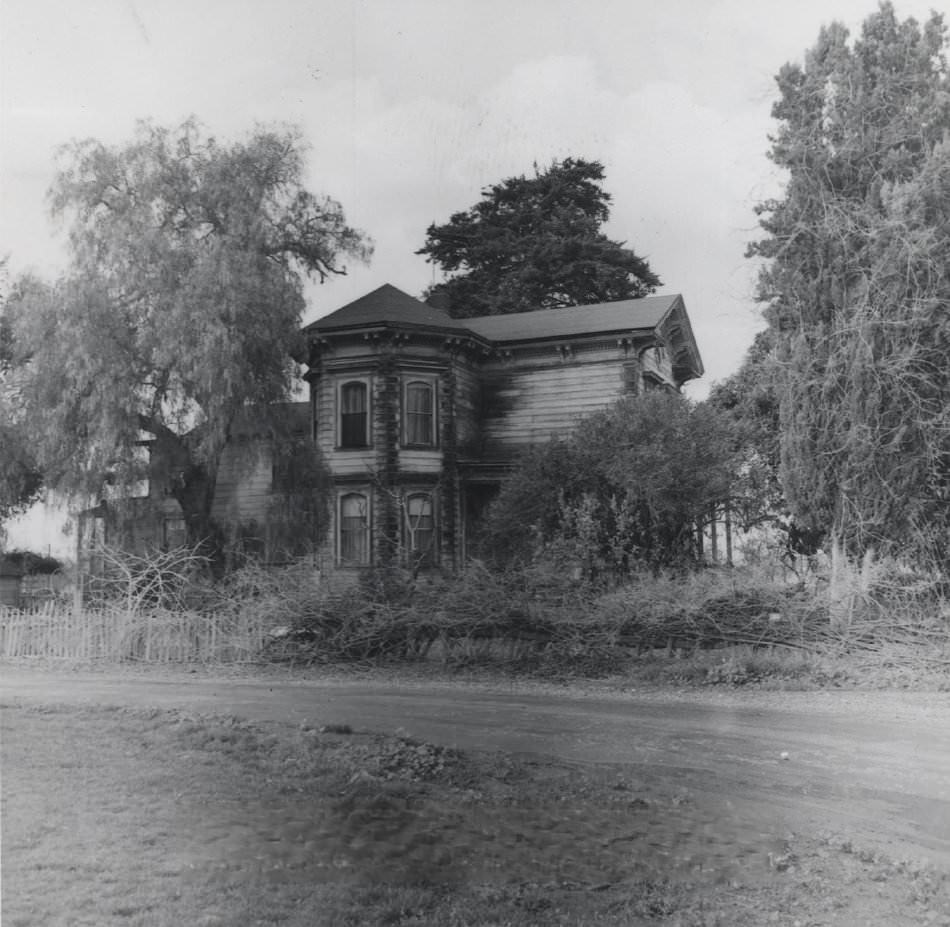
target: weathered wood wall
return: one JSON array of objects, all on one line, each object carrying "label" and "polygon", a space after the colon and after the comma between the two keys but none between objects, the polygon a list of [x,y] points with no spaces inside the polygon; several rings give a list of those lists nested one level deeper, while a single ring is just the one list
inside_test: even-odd
[{"label": "weathered wood wall", "polygon": [[512,453],[526,446],[545,442],[554,436],[567,437],[582,418],[604,409],[625,395],[635,393],[641,388],[639,362],[619,347],[602,346],[582,349],[562,357],[554,350],[521,355],[486,366],[483,376],[482,436],[484,453],[491,455]]}]

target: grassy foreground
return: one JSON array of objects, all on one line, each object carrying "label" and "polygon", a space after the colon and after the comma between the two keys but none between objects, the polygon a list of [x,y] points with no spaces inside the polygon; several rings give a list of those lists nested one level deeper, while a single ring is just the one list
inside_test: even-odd
[{"label": "grassy foreground", "polygon": [[6,927],[34,925],[459,925],[808,925],[827,924],[950,925],[950,874],[865,853],[842,835],[798,835],[733,831],[676,792],[645,791],[620,768],[580,768],[495,754],[465,755],[411,740],[351,731],[343,724],[320,730],[160,711],[10,706],[3,708],[3,922]]}]

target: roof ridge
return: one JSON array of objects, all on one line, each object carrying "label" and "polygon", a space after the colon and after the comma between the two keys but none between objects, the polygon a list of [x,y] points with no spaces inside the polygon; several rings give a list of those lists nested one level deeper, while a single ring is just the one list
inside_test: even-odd
[{"label": "roof ridge", "polygon": [[622,299],[601,301],[596,303],[576,304],[565,306],[542,308],[514,313],[499,313],[474,316],[461,320],[465,322],[478,321],[485,319],[536,316],[540,313],[565,312],[570,312],[574,310],[591,310],[609,306],[613,307],[627,303],[644,303],[650,301],[669,301],[671,306],[678,299],[682,299],[681,294],[651,294],[643,297],[630,297]]}]

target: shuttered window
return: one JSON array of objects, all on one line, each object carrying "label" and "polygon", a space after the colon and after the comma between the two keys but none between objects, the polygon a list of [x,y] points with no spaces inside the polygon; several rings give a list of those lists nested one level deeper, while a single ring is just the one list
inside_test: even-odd
[{"label": "shuttered window", "polygon": [[406,383],[404,404],[405,420],[405,444],[417,446],[435,446],[435,388],[432,382],[414,380]]},{"label": "shuttered window", "polygon": [[369,446],[368,386],[365,382],[355,381],[342,384],[340,390],[339,446],[345,448],[360,448]]},{"label": "shuttered window", "polygon": [[349,493],[341,497],[339,503],[339,559],[341,564],[350,565],[366,565],[370,563],[369,501],[367,496],[361,493]]}]

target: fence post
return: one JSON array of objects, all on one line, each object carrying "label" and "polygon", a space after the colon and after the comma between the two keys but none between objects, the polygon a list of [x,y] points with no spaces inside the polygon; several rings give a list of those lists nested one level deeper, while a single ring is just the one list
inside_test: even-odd
[{"label": "fence post", "polygon": [[724,522],[726,553],[726,563],[729,567],[733,566],[732,524],[731,508],[727,505],[724,512]]}]

